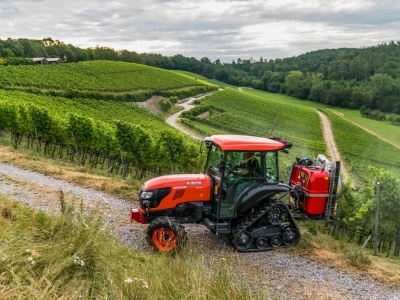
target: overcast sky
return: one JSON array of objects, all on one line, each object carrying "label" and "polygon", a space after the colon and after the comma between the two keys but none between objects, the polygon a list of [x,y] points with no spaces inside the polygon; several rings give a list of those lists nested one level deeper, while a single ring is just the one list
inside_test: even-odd
[{"label": "overcast sky", "polygon": [[224,61],[229,62],[238,58],[271,59],[295,56],[311,51],[328,48],[357,47],[370,46],[392,41],[400,41],[400,1],[396,0],[243,0],[237,1],[219,0],[54,0],[0,0],[0,38],[26,38],[39,39],[50,37],[81,48],[93,47],[97,45],[122,50],[160,54],[170,56],[177,54],[198,58],[207,57],[213,61],[218,58]]}]

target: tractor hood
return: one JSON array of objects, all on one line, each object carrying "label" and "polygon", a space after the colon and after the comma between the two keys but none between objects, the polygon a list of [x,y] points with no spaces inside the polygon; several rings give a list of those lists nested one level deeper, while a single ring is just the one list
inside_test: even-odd
[{"label": "tractor hood", "polygon": [[158,177],[147,181],[143,184],[139,192],[139,199],[141,204],[141,208],[143,208],[146,201],[150,204],[150,210],[160,210],[171,209],[182,203],[191,202],[203,202],[211,200],[212,183],[212,179],[208,176],[204,174],[195,175],[191,174],[184,174],[182,175],[170,175]]},{"label": "tractor hood", "polygon": [[211,181],[210,177],[204,174],[179,174],[175,175],[169,175],[157,177],[149,180],[145,182],[141,187],[145,190],[150,190],[169,187],[172,189],[184,189],[188,187],[210,187]]}]

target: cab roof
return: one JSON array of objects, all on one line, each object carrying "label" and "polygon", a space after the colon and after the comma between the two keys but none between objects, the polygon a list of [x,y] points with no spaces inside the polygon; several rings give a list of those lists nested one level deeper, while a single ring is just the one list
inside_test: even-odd
[{"label": "cab roof", "polygon": [[213,136],[205,138],[205,142],[212,142],[218,145],[222,150],[243,151],[275,151],[280,150],[291,147],[291,143],[287,141],[276,138],[265,138],[252,136],[242,135],[211,135]]}]

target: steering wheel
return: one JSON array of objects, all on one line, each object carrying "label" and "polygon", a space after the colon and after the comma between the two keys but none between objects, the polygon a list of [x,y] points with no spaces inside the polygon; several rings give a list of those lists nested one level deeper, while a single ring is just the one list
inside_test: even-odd
[{"label": "steering wheel", "polygon": [[236,171],[240,171],[244,169],[245,169],[240,162],[241,161],[234,161],[226,163],[226,167],[225,167],[229,174],[230,173],[234,173]]}]

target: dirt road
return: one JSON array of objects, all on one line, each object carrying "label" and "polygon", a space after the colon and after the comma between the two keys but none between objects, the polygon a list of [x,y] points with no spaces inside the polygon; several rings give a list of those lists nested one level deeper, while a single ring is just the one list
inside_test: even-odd
[{"label": "dirt road", "polygon": [[330,160],[333,161],[340,161],[341,163],[341,170],[342,178],[344,182],[347,182],[349,178],[349,174],[340,156],[340,154],[336,146],[334,139],[330,121],[328,117],[323,113],[321,111],[317,110],[318,115],[320,116],[321,122],[323,129],[323,133],[326,145],[327,154]]}]

